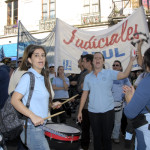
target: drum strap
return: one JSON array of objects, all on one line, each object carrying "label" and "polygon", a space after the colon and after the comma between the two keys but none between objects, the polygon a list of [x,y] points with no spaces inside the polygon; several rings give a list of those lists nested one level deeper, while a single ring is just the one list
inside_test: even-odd
[{"label": "drum strap", "polygon": [[[26,105],[27,108],[29,108],[31,99],[33,93],[35,82],[35,78],[33,73],[31,72],[27,72],[28,75],[29,73],[30,79],[30,88],[28,98]],[[28,119],[26,116],[25,123],[25,145],[27,145],[27,125]]]}]

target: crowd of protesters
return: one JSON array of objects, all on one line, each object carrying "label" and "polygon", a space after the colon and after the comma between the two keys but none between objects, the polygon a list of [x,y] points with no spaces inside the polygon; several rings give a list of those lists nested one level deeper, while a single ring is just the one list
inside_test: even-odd
[{"label": "crowd of protesters", "polygon": [[[17,92],[20,99],[25,95],[26,97],[26,89],[21,91],[21,88],[25,82],[24,78],[28,79],[27,75],[23,76],[24,72],[31,71],[41,80],[38,79],[38,84],[42,84],[41,90],[46,91],[45,95],[44,95],[47,100],[43,105],[49,105],[48,100],[50,99],[51,108],[48,113],[53,114],[63,110],[67,112],[51,119],[56,123],[66,123],[67,116],[71,118],[71,113],[78,112],[77,118],[81,125],[81,150],[88,150],[90,141],[90,127],[92,130],[93,136],[94,150],[112,150],[112,141],[116,144],[120,144],[120,134],[124,135],[126,141],[131,141],[133,133],[136,133],[135,144],[135,150],[150,150],[150,145],[148,141],[150,137],[150,95],[148,90],[150,83],[149,77],[150,67],[150,49],[147,50],[142,59],[141,52],[142,40],[138,45],[138,52],[136,57],[131,57],[127,68],[123,72],[122,64],[119,60],[115,60],[112,65],[112,69],[105,69],[105,58],[101,52],[97,52],[94,54],[81,55],[78,61],[78,66],[81,71],[80,74],[73,74],[66,75],[63,66],[56,68],[54,64],[47,64],[45,57],[45,51],[43,47],[32,45],[28,46],[25,51],[23,57],[18,58],[17,63],[17,68],[11,66],[11,59],[4,59],[0,64],[0,109],[2,109],[9,94],[15,90],[14,98],[17,97]],[[33,133],[34,126],[42,125],[44,122],[41,117],[43,113],[36,115],[36,111],[27,110],[22,106],[21,106],[25,111],[20,110],[18,101],[13,100],[12,103],[17,110],[31,118],[32,131]],[[133,62],[137,58],[138,62],[142,69],[141,70],[131,71]],[[62,102],[76,94],[80,94],[77,98],[64,105],[61,105]],[[142,124],[138,119],[139,115],[145,116],[144,117],[146,124]],[[39,140],[35,140],[32,144],[26,145],[32,150]],[[21,141],[19,141],[18,150],[26,150]],[[42,139],[45,144],[44,148],[48,150],[48,146],[43,137],[42,132],[41,134]],[[47,108],[44,113],[47,113]],[[57,74],[55,71],[57,68]],[[56,110],[56,106],[58,106]]]}]

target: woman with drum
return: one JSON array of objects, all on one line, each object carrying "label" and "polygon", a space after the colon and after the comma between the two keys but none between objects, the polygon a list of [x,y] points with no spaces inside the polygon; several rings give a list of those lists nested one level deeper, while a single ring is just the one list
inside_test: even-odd
[{"label": "woman with drum", "polygon": [[[64,69],[64,67],[63,66],[59,66],[57,70],[57,77],[54,77],[52,84],[52,85],[54,92],[55,93],[53,102],[57,102],[57,101],[61,102],[65,101],[63,100],[69,98],[68,88],[69,86],[69,80],[66,76],[65,78]],[[66,114],[64,113],[59,115],[60,123],[66,123]],[[64,107],[60,107],[59,109],[51,109],[51,114],[52,114],[56,113],[65,109]],[[53,117],[52,120],[53,122],[58,123],[57,116],[55,117]]]},{"label": "woman with drum", "polygon": [[[24,59],[21,65],[22,68],[27,68],[28,72],[32,72],[34,74],[35,78],[35,83],[33,93],[30,101],[30,105],[29,109],[25,106],[26,104],[29,93],[30,77],[28,74],[23,75],[20,80],[12,96],[11,102],[14,107],[18,111],[22,114],[28,117],[27,132],[27,147],[31,150],[50,150],[48,143],[45,137],[44,132],[41,125],[45,124],[44,123],[44,119],[42,118],[46,118],[48,115],[48,110],[49,102],[51,99],[51,92],[49,78],[49,69],[47,63],[46,56],[46,52],[44,48],[41,46],[33,45],[28,47],[28,51],[26,59]],[[24,128],[21,134],[21,138],[22,142],[25,142],[25,128]]]},{"label": "woman with drum", "polygon": [[80,104],[78,115],[78,121],[81,122],[82,120],[82,110],[86,101],[88,94],[89,96],[88,110],[89,114],[90,122],[92,129],[94,137],[94,150],[100,150],[104,147],[105,150],[111,150],[112,148],[111,140],[111,136],[113,128],[114,120],[114,101],[111,89],[113,84],[113,80],[118,80],[126,78],[129,74],[131,70],[133,62],[136,59],[132,57],[131,56],[130,61],[128,66],[124,72],[114,71],[116,70],[103,69],[104,61],[105,63],[104,57],[101,52],[96,52],[94,55],[93,59],[94,71],[93,71],[87,75],[86,76],[84,81],[83,92],[81,99]]}]

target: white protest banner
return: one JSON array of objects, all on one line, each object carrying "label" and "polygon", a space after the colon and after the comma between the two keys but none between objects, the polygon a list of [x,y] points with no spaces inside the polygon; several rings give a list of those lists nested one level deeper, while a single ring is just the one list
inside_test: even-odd
[{"label": "white protest banner", "polygon": [[[98,31],[85,31],[81,29],[76,28],[67,24],[59,19],[57,19],[56,24],[56,30],[55,53],[55,64],[56,70],[58,66],[64,66],[65,72],[68,73],[79,73],[78,65],[78,61],[80,57],[80,55],[85,54],[92,54],[99,51],[102,52],[105,58],[105,62],[106,68],[111,68],[112,64],[114,60],[119,60],[123,63],[122,64],[124,70],[127,66],[130,58],[131,44],[131,36],[132,38],[134,33],[141,32],[145,34],[149,37],[149,32],[143,7],[140,7],[129,16],[117,24],[107,29]],[[149,43],[144,42],[142,46],[142,54],[148,47],[149,49]],[[137,69],[138,67],[136,60],[133,66],[133,70]],[[140,36],[138,34],[134,36],[134,40],[139,40]]]}]

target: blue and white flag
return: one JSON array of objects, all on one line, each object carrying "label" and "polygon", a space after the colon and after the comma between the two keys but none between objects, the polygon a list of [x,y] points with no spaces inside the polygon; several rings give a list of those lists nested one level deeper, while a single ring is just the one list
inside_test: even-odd
[{"label": "blue and white flag", "polygon": [[5,56],[3,48],[3,46],[0,50],[0,61],[2,61]]}]

